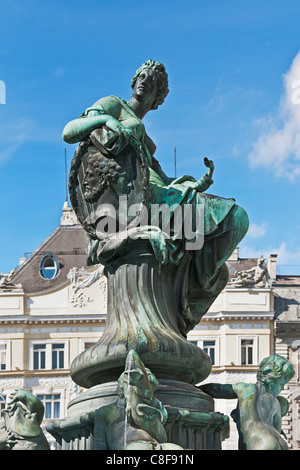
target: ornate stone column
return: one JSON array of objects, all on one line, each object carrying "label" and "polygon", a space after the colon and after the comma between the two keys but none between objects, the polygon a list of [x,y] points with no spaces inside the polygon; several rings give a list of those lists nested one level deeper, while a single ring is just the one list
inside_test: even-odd
[{"label": "ornate stone column", "polygon": [[184,272],[186,265],[184,261],[180,267],[174,267],[169,265],[159,268],[148,241],[135,243],[134,249],[106,266],[105,271],[108,281],[107,285],[108,297],[107,326],[100,340],[92,347],[78,356],[74,361],[71,368],[71,376],[76,383],[87,388],[106,382],[117,380],[124,369],[125,361],[129,350],[135,350],[139,355],[145,366],[149,368],[158,379],[177,380],[193,384],[203,381],[209,374],[211,370],[211,360],[205,352],[187,340],[184,330],[184,307],[183,302],[188,272]]}]

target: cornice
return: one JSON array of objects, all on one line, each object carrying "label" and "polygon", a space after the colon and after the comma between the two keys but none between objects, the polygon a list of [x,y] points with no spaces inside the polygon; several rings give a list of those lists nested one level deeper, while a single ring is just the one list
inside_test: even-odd
[{"label": "cornice", "polygon": [[273,289],[269,287],[263,288],[264,287],[259,288],[255,287],[250,288],[252,287],[247,288],[243,287],[236,287],[226,286],[224,290],[224,292],[238,292],[236,293],[245,292],[272,292],[273,290]]},{"label": "cornice", "polygon": [[296,332],[295,331],[299,332],[300,330],[300,320],[298,321],[285,321],[287,322],[277,321],[275,323],[275,334],[282,333],[287,333],[291,335],[292,335]]},{"label": "cornice", "polygon": [[209,313],[205,314],[201,321],[215,321],[240,320],[248,321],[255,320],[270,320],[274,319],[275,313],[274,311],[268,312],[244,312],[226,311],[222,311],[217,313]]},{"label": "cornice", "polygon": [[0,371],[0,379],[4,379],[5,377],[9,378],[10,377],[38,377],[42,376],[43,377],[66,376],[70,377],[70,369],[57,369],[53,370],[6,370]]},{"label": "cornice", "polygon": [[42,316],[38,317],[28,316],[17,316],[11,317],[6,316],[0,317],[0,324],[29,324],[27,325],[36,324],[69,324],[92,323],[96,323],[98,324],[106,320],[106,315],[101,315],[91,315],[69,316]]}]

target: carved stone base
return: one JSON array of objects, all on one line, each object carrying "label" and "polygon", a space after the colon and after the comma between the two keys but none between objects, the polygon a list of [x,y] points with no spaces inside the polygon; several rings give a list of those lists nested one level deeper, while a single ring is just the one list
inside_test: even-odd
[{"label": "carved stone base", "polygon": [[128,253],[117,259],[106,267],[108,299],[107,324],[103,335],[95,345],[75,358],[71,367],[71,376],[76,383],[87,388],[103,383],[117,380],[124,368],[124,364],[129,350],[135,350],[145,365],[151,370],[158,380],[173,379],[189,383],[200,383],[208,376],[211,370],[211,361],[205,352],[186,339],[186,324],[185,319],[189,316],[188,308],[185,304],[188,273],[188,265],[183,262],[179,266],[165,265],[159,267],[149,243],[135,243],[133,251],[128,248]]},{"label": "carved stone base", "polygon": [[[229,437],[229,418],[213,410],[214,406],[213,399],[193,386],[176,381],[162,381],[157,388],[155,395],[166,407],[168,414],[168,419],[165,427],[169,442],[178,445],[187,450],[219,450],[223,440]],[[117,385],[115,381],[94,387],[80,395],[69,404],[67,418],[53,421],[46,430],[55,437],[58,444],[58,450],[93,450],[95,437],[94,432],[93,412],[99,408],[115,401],[117,397]]]},{"label": "carved stone base", "polygon": [[[221,450],[222,446],[222,441],[229,437],[229,418],[217,412],[202,413],[185,410],[180,410],[176,408],[168,408],[169,417],[166,426],[168,441],[178,445],[187,450]],[[72,419],[68,418],[64,420],[55,421],[47,427],[47,431],[55,437],[58,445],[57,450],[93,450],[94,437],[93,433],[94,423],[89,418],[88,413]]]},{"label": "carved stone base", "polygon": [[[180,381],[160,380],[155,392],[155,396],[166,406],[174,407],[191,411],[211,412],[214,411],[214,402],[211,397],[192,385]],[[114,381],[96,386],[84,392],[74,399],[68,405],[68,416],[71,417],[98,409],[103,406],[113,403],[118,398],[117,389],[117,382]]]}]

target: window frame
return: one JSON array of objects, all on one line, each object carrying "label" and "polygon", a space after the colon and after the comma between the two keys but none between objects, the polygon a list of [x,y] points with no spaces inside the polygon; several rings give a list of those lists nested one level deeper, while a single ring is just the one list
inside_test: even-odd
[{"label": "window frame", "polygon": [[216,342],[214,347],[215,351],[214,357],[215,355],[215,362],[212,367],[221,365],[220,364],[220,338],[216,337],[217,336],[212,337],[208,336],[201,337],[197,336],[196,337],[192,336],[188,336],[188,340],[203,350],[205,346],[202,344],[206,341],[212,341]]},{"label": "window frame", "polygon": [[80,353],[86,351],[88,349],[90,349],[85,345],[88,343],[92,344],[91,345],[90,347],[91,347],[99,341],[99,338],[94,338],[94,337],[92,338],[81,338],[79,348],[80,346]]},{"label": "window frame", "polygon": [[[44,340],[31,340],[29,347],[29,370],[36,371],[50,371],[69,370],[69,340],[59,340],[54,339],[48,340]],[[64,366],[62,369],[61,367],[53,368],[53,345],[63,345],[63,349],[60,350],[64,352]],[[34,350],[35,352],[34,346],[40,346],[45,345],[45,368],[34,368],[35,363],[34,356]]]},{"label": "window frame", "polygon": [[[42,257],[42,258],[39,263],[39,273],[40,277],[44,280],[53,280],[57,278],[59,276],[60,272],[61,266],[55,255],[49,252]],[[50,278],[45,277],[42,273],[42,272],[48,268],[44,266],[44,262],[45,263],[47,259],[51,259],[53,261],[54,265],[53,269],[55,270],[54,275]]]},{"label": "window frame", "polygon": [[[219,358],[220,354],[219,353],[219,339],[220,338],[216,337],[204,336],[206,337],[197,338],[197,346],[203,350],[204,350],[205,347],[204,344],[205,341],[214,341],[215,345],[214,346],[214,357],[215,361],[213,365],[212,363],[213,366],[218,366],[220,365]],[[211,356],[208,353],[209,357]]]},{"label": "window frame", "polygon": [[[65,400],[64,396],[65,394],[65,390],[61,388],[51,388],[51,390],[42,388],[40,389],[32,389],[32,393],[40,399],[39,397],[42,396],[46,396],[44,397],[51,395],[53,398],[56,394],[60,396],[59,401],[59,416],[55,419],[53,415],[49,418],[46,418],[46,411],[45,400],[40,400],[43,404],[45,408],[45,410],[43,420],[48,422],[51,420],[56,419],[60,419],[64,418],[64,414]],[[55,401],[54,399],[52,403],[56,402]]]},{"label": "window frame", "polygon": [[0,371],[3,372],[11,370],[11,341],[5,340],[0,340],[0,345],[5,345],[6,347],[5,352],[6,350],[6,354],[5,369],[2,369],[0,366]]},{"label": "window frame", "polygon": [[[238,336],[238,365],[241,366],[257,366],[258,364],[258,337],[253,335],[245,335],[241,336]],[[248,360],[246,364],[242,364],[242,340],[251,340],[253,341],[252,348],[252,364],[248,364]]]}]

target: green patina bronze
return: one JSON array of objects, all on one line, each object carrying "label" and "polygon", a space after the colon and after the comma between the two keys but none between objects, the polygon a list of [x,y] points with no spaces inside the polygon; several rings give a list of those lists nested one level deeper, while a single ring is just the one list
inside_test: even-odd
[{"label": "green patina bronze", "polygon": [[[196,393],[197,389],[193,387],[189,390],[185,390],[180,383],[181,407],[165,406],[156,394],[165,401],[165,389],[159,390],[160,386],[156,378],[150,370],[144,366],[136,352],[131,350],[128,354],[124,371],[119,378],[112,393],[112,384],[107,384],[106,393],[98,389],[98,403],[91,401],[97,394],[96,388],[91,389],[88,394],[82,394],[75,400],[80,406],[66,418],[52,421],[47,427],[47,431],[55,437],[60,450],[122,450],[131,451],[142,450],[159,451],[166,450],[170,452],[179,451],[185,449],[221,449],[221,441],[228,437],[229,427],[228,418],[220,413],[190,410],[193,406],[192,395],[198,396],[196,410],[200,395]],[[185,391],[188,391],[187,398],[182,400]],[[96,411],[89,411],[92,403]],[[189,401],[187,408],[183,408]],[[72,402],[69,409],[73,409]]]},{"label": "green patina bronze", "polygon": [[[197,182],[191,175],[172,179],[165,174],[154,156],[156,146],[147,134],[142,120],[146,114],[163,103],[168,93],[168,76],[162,63],[148,60],[137,71],[132,80],[133,94],[127,102],[113,95],[100,99],[79,117],[66,125],[62,136],[67,143],[79,143],[71,164],[69,187],[72,205],[87,234],[87,260],[90,265],[101,263],[105,268],[108,296],[106,329],[98,342],[75,358],[71,367],[71,376],[76,383],[88,389],[69,404],[67,418],[53,422],[48,429],[56,438],[61,449],[83,448],[104,450],[171,449],[220,449],[222,440],[228,436],[228,417],[214,411],[213,396],[220,394],[240,399],[237,421],[241,435],[240,448],[251,448],[254,442],[252,428],[257,435],[259,444],[266,448],[286,448],[279,432],[282,400],[275,398],[276,378],[265,381],[260,379],[256,385],[238,384],[232,386],[208,385],[200,389],[194,385],[206,380],[211,370],[211,360],[205,352],[187,340],[187,333],[199,323],[228,281],[226,261],[247,232],[249,221],[246,213],[235,201],[206,193],[213,182],[214,163],[204,158],[207,171]],[[264,368],[264,377],[273,377]],[[288,380],[289,374],[284,376],[280,383]]]},{"label": "green patina bronze", "polygon": [[150,370],[143,365],[135,351],[130,351],[126,361],[126,368],[120,377],[118,383],[118,398],[116,402],[101,408],[94,413],[90,418],[94,423],[94,449],[97,450],[163,450],[172,449],[176,450],[183,449],[179,446],[167,442],[167,434],[164,427],[167,421],[168,414],[166,409],[158,399],[153,396],[158,384],[157,380]]},{"label": "green patina bronze", "polygon": [[295,373],[293,368],[289,361],[282,357],[277,355],[272,355],[262,361],[259,365],[256,384],[243,383],[229,384],[207,384],[202,386],[201,389],[215,398],[219,398],[238,399],[238,407],[232,414],[237,426],[239,434],[239,450],[288,450],[287,444],[282,434],[281,423],[281,418],[287,414],[289,406],[287,399],[279,395],[285,384],[291,380]]},{"label": "green patina bronze", "polygon": [[16,389],[10,396],[10,400],[5,408],[1,411],[0,424],[0,450],[50,450],[47,440],[40,426],[42,422],[44,414],[44,407],[41,401],[35,396],[28,391],[21,389]]},{"label": "green patina bronze", "polygon": [[[71,164],[69,187],[72,205],[87,235],[87,260],[90,265],[103,263],[108,283],[107,323],[104,333],[96,344],[76,357],[71,366],[71,378],[86,390],[68,404],[68,417],[52,421],[46,428],[56,439],[59,450],[144,450],[221,449],[222,440],[228,437],[228,417],[214,411],[214,398],[238,398],[238,407],[233,414],[239,433],[239,448],[244,450],[261,449],[288,449],[281,433],[281,417],[288,412],[288,401],[278,394],[294,374],[291,364],[281,356],[271,356],[260,363],[256,384],[239,383],[232,385],[208,384],[201,387],[195,386],[209,376],[212,362],[205,352],[187,340],[187,333],[199,323],[228,281],[226,261],[247,232],[249,223],[247,213],[233,200],[204,193],[213,183],[214,163],[204,158],[207,171],[197,182],[192,176],[167,177],[154,156],[156,146],[147,134],[142,120],[146,114],[163,103],[168,93],[168,76],[162,63],[148,60],[137,71],[132,80],[133,93],[128,102],[113,95],[101,99],[65,127],[62,138],[69,143],[79,143]],[[40,427],[44,411],[42,403],[26,390],[16,390],[7,408],[2,411],[0,421],[0,450],[49,450],[49,445]]]},{"label": "green patina bronze", "polygon": [[[128,102],[115,96],[101,98],[78,118],[66,125],[62,137],[69,143],[79,142],[71,166],[69,185],[72,205],[87,234],[87,257],[89,264],[103,263],[109,284],[107,329],[95,347],[76,358],[72,365],[71,373],[74,381],[87,388],[108,380],[116,380],[123,368],[129,350],[135,349],[143,361],[159,379],[174,377],[185,382],[196,383],[205,379],[211,370],[210,361],[206,354],[186,340],[187,333],[198,323],[227,283],[228,273],[225,262],[248,230],[248,217],[245,211],[235,204],[234,199],[228,199],[204,193],[212,183],[214,164],[206,158],[207,173],[197,182],[192,176],[183,176],[175,179],[167,177],[154,156],[156,146],[146,132],[142,119],[151,110],[162,104],[168,93],[168,76],[162,63],[148,60],[137,71],[132,80],[133,93]],[[124,199],[129,210],[124,213],[122,203]]]}]

